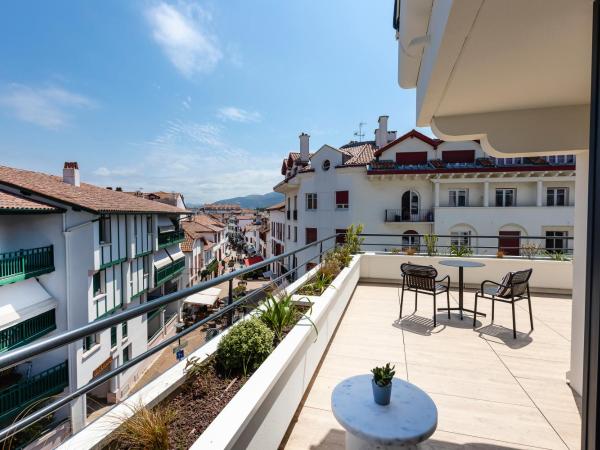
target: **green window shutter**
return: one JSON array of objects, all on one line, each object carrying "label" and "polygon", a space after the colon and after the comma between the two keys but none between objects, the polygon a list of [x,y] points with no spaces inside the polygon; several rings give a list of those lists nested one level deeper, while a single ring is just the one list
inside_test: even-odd
[{"label": "green window shutter", "polygon": [[116,326],[112,326],[110,331],[111,337],[111,348],[116,346],[117,344],[117,330]]},{"label": "green window shutter", "polygon": [[123,322],[122,325],[122,337],[124,338],[128,336],[128,324],[127,322]]}]

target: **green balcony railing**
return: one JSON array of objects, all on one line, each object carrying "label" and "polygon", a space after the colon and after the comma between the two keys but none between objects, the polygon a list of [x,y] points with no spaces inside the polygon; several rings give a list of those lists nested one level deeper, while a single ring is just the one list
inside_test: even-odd
[{"label": "green balcony railing", "polygon": [[29,343],[38,338],[57,328],[56,327],[55,309],[43,313],[19,323],[13,326],[0,331],[0,352],[4,352]]},{"label": "green balcony railing", "polygon": [[159,286],[167,281],[180,275],[183,271],[185,267],[185,258],[181,258],[173,262],[166,266],[156,270],[154,274],[155,287]]},{"label": "green balcony railing", "polygon": [[4,285],[54,271],[53,246],[49,246],[29,249],[24,249],[14,252],[0,253],[0,285]]},{"label": "green balcony railing", "polygon": [[184,231],[182,229],[164,233],[160,233],[158,236],[158,244],[159,248],[163,248],[171,245],[180,243],[184,241],[185,239]]},{"label": "green balcony railing", "polygon": [[27,380],[20,381],[7,388],[0,391],[0,422],[6,421],[12,418],[29,405],[39,400],[61,393],[68,384],[68,366],[66,361],[62,363],[36,375]]}]

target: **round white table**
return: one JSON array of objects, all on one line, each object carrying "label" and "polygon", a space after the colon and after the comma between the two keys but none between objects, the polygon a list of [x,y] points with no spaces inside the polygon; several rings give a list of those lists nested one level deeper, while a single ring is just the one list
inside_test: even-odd
[{"label": "round white table", "polygon": [[344,380],[334,388],[331,401],[333,414],[338,421],[346,430],[346,450],[386,449],[416,449],[418,443],[424,441],[433,434],[437,426],[437,409],[433,401],[424,391],[412,384],[394,377],[390,404],[385,406],[378,405],[374,402],[372,390],[372,375],[357,375]]}]

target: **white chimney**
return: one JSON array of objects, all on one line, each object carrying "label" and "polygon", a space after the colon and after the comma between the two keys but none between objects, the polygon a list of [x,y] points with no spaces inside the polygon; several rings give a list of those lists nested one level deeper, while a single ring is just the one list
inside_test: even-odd
[{"label": "white chimney", "polygon": [[80,177],[79,170],[77,162],[65,162],[63,170],[63,182],[79,187],[80,185]]},{"label": "white chimney", "polygon": [[393,141],[396,140],[397,136],[397,132],[395,131],[388,131],[387,136],[387,141],[388,143]]},{"label": "white chimney", "polygon": [[376,147],[381,148],[387,144],[388,134],[387,128],[389,124],[387,124],[389,116],[380,116],[378,120],[379,126],[375,133]]},{"label": "white chimney", "polygon": [[307,163],[309,160],[309,140],[310,136],[307,134],[303,132],[299,137],[300,143],[300,161],[303,162]]}]

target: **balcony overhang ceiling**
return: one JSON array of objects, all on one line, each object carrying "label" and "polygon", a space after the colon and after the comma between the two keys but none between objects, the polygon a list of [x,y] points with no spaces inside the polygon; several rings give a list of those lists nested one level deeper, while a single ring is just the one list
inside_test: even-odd
[{"label": "balcony overhang ceiling", "polygon": [[486,153],[498,156],[506,154],[540,155],[556,153],[587,151],[588,146],[592,24],[592,0],[451,0],[434,2],[430,0],[401,0],[400,5],[399,40],[399,84],[405,88],[417,88],[417,126],[430,126],[438,137],[447,140],[479,139]]}]

